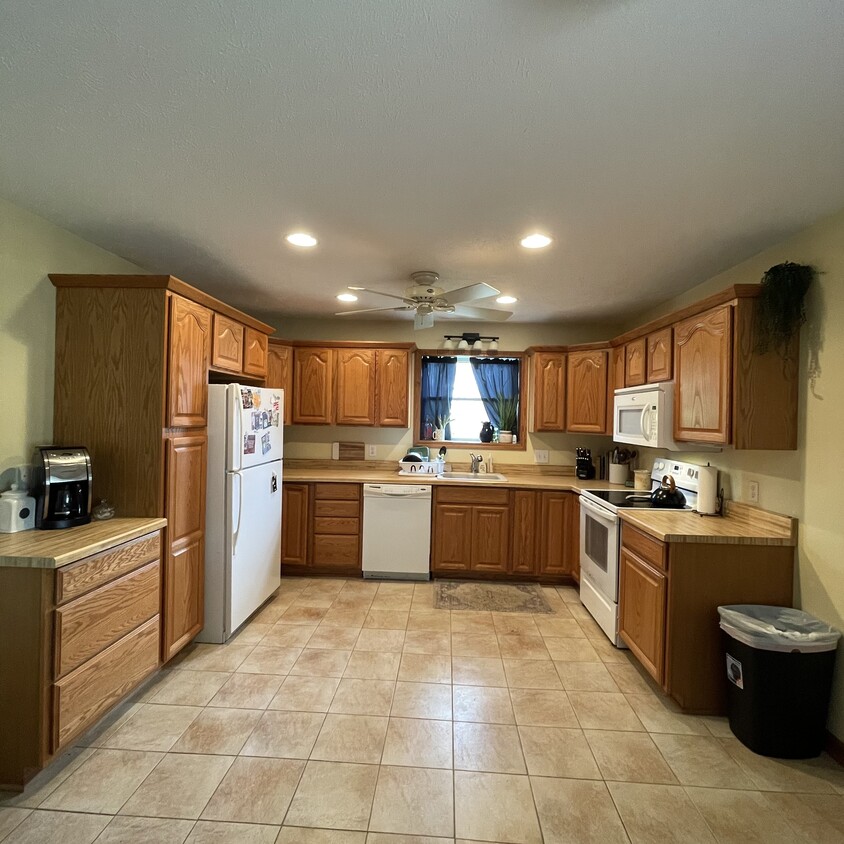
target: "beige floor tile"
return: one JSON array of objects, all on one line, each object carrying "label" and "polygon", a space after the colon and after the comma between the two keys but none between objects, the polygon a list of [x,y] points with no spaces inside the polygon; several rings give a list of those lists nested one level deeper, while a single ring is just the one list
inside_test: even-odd
[{"label": "beige floor tile", "polygon": [[27,816],[4,840],[4,844],[91,844],[110,821],[110,816],[95,814],[81,814],[52,811],[42,811],[36,810]]},{"label": "beige floor tile", "polygon": [[362,679],[396,680],[402,655],[398,653],[383,653],[363,651],[353,651],[342,677]]},{"label": "beige floor tile", "polygon": [[240,665],[237,669],[238,673],[248,673],[284,675],[288,673],[302,652],[299,647],[271,647],[259,644]]},{"label": "beige floor tile", "polygon": [[397,611],[410,611],[412,604],[412,594],[402,595],[385,595],[377,594],[371,604],[369,609],[385,609]]},{"label": "beige floor tile", "polygon": [[496,635],[492,633],[452,633],[452,655],[456,657],[491,657],[500,658],[501,654]]},{"label": "beige floor tile", "polygon": [[454,769],[500,773],[525,774],[526,769],[517,727],[508,725],[462,722],[454,722]]},{"label": "beige floor tile", "polygon": [[262,709],[266,708],[279,688],[284,678],[282,675],[270,675],[246,673],[242,674],[234,673],[210,701],[208,706],[215,707],[250,709]]},{"label": "beige floor tile", "polygon": [[577,620],[593,618],[592,617],[579,600],[575,601],[571,601],[564,597],[564,602],[571,616]]},{"label": "beige floor tile", "polygon": [[523,689],[511,689],[510,694],[517,724],[525,726],[570,727],[578,727],[579,725],[565,691],[551,690]]},{"label": "beige floor tile", "polygon": [[605,783],[587,780],[531,777],[531,784],[545,844],[628,844],[628,838]]},{"label": "beige floor tile", "polygon": [[822,794],[793,794],[778,792],[769,792],[762,795],[767,803],[773,807],[774,811],[783,816],[795,832],[797,840],[822,844],[840,844],[844,839],[844,799],[840,795]]},{"label": "beige floor tile", "polygon": [[148,702],[164,704],[204,706],[213,698],[216,693],[232,675],[227,672],[177,670],[162,672],[162,682],[158,684],[155,692],[147,698]]},{"label": "beige floor tile", "polygon": [[286,609],[278,620],[282,620],[286,623],[293,624],[304,624],[311,625],[319,623],[326,614],[327,609],[319,607],[307,607],[294,604]]},{"label": "beige floor tile", "polygon": [[605,633],[593,618],[581,618],[576,621],[586,637],[593,641],[608,642]]},{"label": "beige floor tile", "polygon": [[716,738],[731,738],[733,734],[730,728],[728,719],[726,717],[710,716],[702,716],[700,720],[706,727],[711,735]]},{"label": "beige floor tile", "polygon": [[776,813],[760,792],[690,787],[686,787],[686,792],[699,810],[720,844],[795,844],[795,834],[782,816]]},{"label": "beige floor tile", "polygon": [[684,785],[740,789],[754,789],[754,785],[750,779],[719,743],[717,739],[703,736],[664,734],[653,733],[653,740],[673,771],[680,783]]},{"label": "beige floor tile", "polygon": [[304,761],[286,759],[246,757],[241,756],[234,761],[202,813],[201,818],[209,820],[261,824],[281,824],[294,794],[305,766]]},{"label": "beige floor tile", "polygon": [[358,595],[346,595],[342,592],[333,602],[331,609],[338,611],[345,610],[368,613],[370,607],[373,599],[372,596]]},{"label": "beige floor tile", "polygon": [[377,610],[370,610],[364,622],[364,628],[405,630],[408,624],[409,612],[398,610]]},{"label": "beige floor tile", "polygon": [[339,650],[352,650],[360,634],[361,628],[354,627],[326,626],[320,625],[308,641],[308,648],[317,648]]},{"label": "beige floor tile", "polygon": [[278,603],[270,602],[252,616],[252,621],[260,623],[276,623],[282,616],[285,611],[289,606],[291,602],[280,602]]},{"label": "beige floor tile", "polygon": [[590,642],[601,660],[607,664],[629,664],[636,661],[628,650],[615,647],[603,634],[594,638],[589,638]]},{"label": "beige floor tile", "polygon": [[550,658],[549,653],[545,645],[545,640],[538,633],[531,635],[524,634],[504,635],[498,633],[499,646],[502,657],[514,659],[523,659],[546,660]]},{"label": "beige floor tile", "polygon": [[573,691],[568,693],[569,699],[574,710],[581,727],[585,729],[636,731],[643,731],[644,727],[623,695],[619,693]]},{"label": "beige floor tile", "polygon": [[451,656],[451,650],[450,633],[443,631],[433,631],[413,630],[406,633],[403,649],[404,653],[427,654],[433,654]]},{"label": "beige floor tile", "polygon": [[501,613],[493,612],[492,617],[494,628],[497,635],[522,635],[535,636],[539,634],[535,618],[532,614],[526,613]]},{"label": "beige floor tile", "polygon": [[453,839],[447,838],[428,836],[406,835],[401,835],[386,833],[368,833],[366,840],[366,844],[452,844]]},{"label": "beige floor tile", "polygon": [[541,844],[542,840],[528,777],[508,774],[455,771],[455,823],[456,835],[461,838],[501,842],[512,844]]},{"label": "beige floor tile", "polygon": [[121,814],[160,817],[197,819],[226,773],[233,761],[233,757],[180,754],[168,754],[158,765],[135,792],[121,810]]},{"label": "beige floor tile", "polygon": [[327,712],[340,682],[338,677],[329,677],[287,676],[284,680],[278,691],[269,704],[267,708],[274,710],[281,710],[311,712]]},{"label": "beige floor tile", "polygon": [[6,808],[36,808],[95,752],[94,747],[74,747],[61,754],[29,781],[22,793],[13,794],[0,792],[0,804]]},{"label": "beige floor tile", "polygon": [[585,736],[605,780],[663,784],[677,784],[677,780],[649,734],[645,733],[603,730],[585,730]]},{"label": "beige floor tile", "polygon": [[194,821],[157,818],[122,816],[115,816],[96,840],[96,844],[183,844],[194,825]]},{"label": "beige floor tile", "polygon": [[452,657],[452,664],[453,682],[462,685],[489,686],[505,687],[507,684],[502,659],[495,657]]},{"label": "beige floor tile", "polygon": [[144,704],[117,730],[103,738],[101,746],[120,749],[135,750],[166,751],[170,749],[192,722],[202,711],[200,707]]},{"label": "beige floor tile", "polygon": [[207,754],[237,755],[261,717],[262,710],[252,710],[233,708],[207,708],[200,713],[171,749],[171,752]]},{"label": "beige floor tile", "polygon": [[654,733],[667,733],[700,735],[709,736],[709,732],[705,724],[699,717],[682,713],[662,695],[650,694],[625,694],[626,699],[635,712],[647,731]]},{"label": "beige floor tile", "polygon": [[585,737],[580,729],[519,726],[519,733],[528,771],[531,775],[585,779],[601,779],[601,774]]},{"label": "beige floor tile", "polygon": [[368,613],[366,606],[360,606],[355,608],[337,608],[333,607],[327,611],[322,621],[322,626],[332,626],[354,628],[362,628]]},{"label": "beige floor tile", "polygon": [[451,617],[449,611],[422,611],[415,609],[411,609],[408,618],[407,631],[413,631],[426,630],[434,632],[451,632]]},{"label": "beige floor tile", "polygon": [[449,836],[454,835],[454,791],[452,771],[423,768],[381,766],[369,826],[370,831],[397,833],[413,835]]},{"label": "beige floor tile", "polygon": [[274,844],[279,828],[275,826],[207,821],[201,821],[196,824],[188,838],[185,844]]},{"label": "beige floor tile", "polygon": [[241,752],[244,756],[277,757],[308,759],[323,722],[325,716],[320,713],[276,711],[265,711]]},{"label": "beige floor tile", "polygon": [[267,633],[261,643],[265,646],[296,648],[303,648],[316,630],[317,625],[299,625],[279,622]]},{"label": "beige floor tile", "polygon": [[31,809],[12,807],[0,807],[0,840],[2,840],[14,829],[31,813]]},{"label": "beige floor tile", "polygon": [[392,681],[343,678],[340,682],[331,704],[329,711],[333,713],[386,716],[390,714],[394,685]]},{"label": "beige floor tile", "polygon": [[452,633],[470,633],[479,634],[496,632],[491,612],[456,611],[451,614],[451,629]]},{"label": "beige floor tile", "polygon": [[584,638],[585,634],[576,620],[570,617],[564,618],[553,616],[536,617],[536,625],[540,634],[544,637],[561,638]]},{"label": "beige floor tile", "polygon": [[504,659],[503,663],[507,684],[510,688],[562,690],[562,684],[553,663],[547,660]]},{"label": "beige floor tile", "polygon": [[600,657],[590,641],[584,638],[562,637],[545,637],[544,642],[552,660],[566,662],[600,662]]},{"label": "beige floor tile", "polygon": [[300,607],[314,607],[326,609],[332,606],[335,599],[335,595],[311,594],[302,593],[298,598],[291,602],[291,606]]},{"label": "beige floor tile", "polygon": [[454,721],[464,721],[505,724],[514,724],[515,720],[508,690],[504,688],[483,687],[475,686],[453,686]]},{"label": "beige floor tile", "polygon": [[309,758],[323,761],[352,762],[371,764],[380,764],[388,722],[388,717],[360,715],[343,715],[328,714]]},{"label": "beige floor tile", "polygon": [[258,644],[264,637],[268,633],[272,630],[275,623],[254,621],[250,621],[239,629],[231,639],[231,643],[236,644]]},{"label": "beige floor tile", "polygon": [[380,596],[384,595],[403,596],[412,596],[415,592],[416,584],[409,582],[398,582],[394,581],[390,582],[385,582],[377,583],[378,587],[377,594]]},{"label": "beige floor tile", "polygon": [[119,810],[163,757],[163,753],[158,752],[98,749],[41,804],[41,808],[69,811],[115,814]]},{"label": "beige floor tile", "polygon": [[607,784],[618,811],[633,844],[715,844],[715,839],[700,813],[682,788],[674,786],[633,783],[612,782]]},{"label": "beige floor tile", "polygon": [[230,644],[224,645],[202,644],[194,644],[183,651],[184,657],[170,663],[174,668],[194,670],[225,672],[231,672],[236,670],[252,651],[255,646],[247,644]]},{"label": "beige floor tile", "polygon": [[376,652],[401,652],[404,644],[405,630],[398,630],[363,628],[354,650]]},{"label": "beige floor tile", "polygon": [[452,716],[452,689],[449,685],[425,683],[397,682],[391,712],[391,717],[401,717],[450,720]]},{"label": "beige floor tile", "polygon": [[348,663],[350,652],[338,650],[304,649],[294,664],[289,673],[296,676],[322,676],[341,677]]},{"label": "beige floor tile", "polygon": [[631,663],[605,663],[605,666],[621,692],[638,694],[660,693],[645,679],[644,672]]},{"label": "beige floor tile", "polygon": [[395,766],[407,766],[431,768],[452,768],[453,749],[452,724],[446,721],[434,720],[390,718],[381,764]]},{"label": "beige floor tile", "polygon": [[406,652],[402,654],[398,678],[403,681],[416,682],[451,683],[452,677],[451,658],[448,656]]},{"label": "beige floor tile", "polygon": [[344,830],[310,829],[299,827],[292,827],[284,826],[281,831],[275,844],[366,844],[367,836],[365,832],[356,832]]},{"label": "beige floor tile", "polygon": [[379,766],[317,761],[308,761],[285,821],[287,826],[306,826],[353,830],[365,830],[369,821]]},{"label": "beige floor tile", "polygon": [[564,688],[569,691],[619,692],[619,689],[612,676],[603,663],[588,662],[554,662]]}]

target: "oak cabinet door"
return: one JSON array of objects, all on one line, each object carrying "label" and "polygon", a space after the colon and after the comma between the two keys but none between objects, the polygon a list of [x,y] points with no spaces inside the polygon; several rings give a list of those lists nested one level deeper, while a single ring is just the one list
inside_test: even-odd
[{"label": "oak cabinet door", "polygon": [[533,430],[538,432],[545,431],[561,432],[565,430],[566,354],[549,352],[538,352],[533,357],[533,383],[534,387]]},{"label": "oak cabinet door", "polygon": [[646,343],[645,338],[639,338],[629,342],[625,346],[625,384],[627,387],[643,385],[646,381]]},{"label": "oak cabinet door", "polygon": [[341,348],[336,350],[336,391],[335,424],[342,425],[373,426],[375,422],[376,355],[374,350]]},{"label": "oak cabinet door", "polygon": [[305,566],[309,564],[308,542],[310,519],[309,484],[283,483],[282,489],[281,565]]},{"label": "oak cabinet door", "polygon": [[558,575],[571,574],[571,557],[568,545],[568,535],[570,531],[571,509],[573,502],[573,493],[563,492],[540,491],[540,539],[539,574]]},{"label": "oak cabinet door", "polygon": [[432,529],[433,533],[431,563],[433,572],[443,572],[466,571],[470,569],[472,550],[472,506],[459,504],[436,504],[434,508]]},{"label": "oak cabinet door", "polygon": [[408,427],[409,379],[409,368],[410,356],[407,350],[380,350],[376,351],[377,395],[377,405],[376,424],[385,427]]},{"label": "oak cabinet door", "polygon": [[512,547],[510,558],[510,573],[536,575],[539,570],[539,535],[538,528],[539,506],[539,493],[531,490],[516,490],[513,494],[513,514]]},{"label": "oak cabinet door", "polygon": [[180,296],[172,294],[170,303],[168,365],[168,407],[167,426],[172,427],[205,427],[207,423],[207,385],[211,343],[212,312],[206,308]]},{"label": "oak cabinet door", "polygon": [[204,541],[207,441],[205,432],[168,437],[166,449],[166,490],[167,546],[163,582],[163,615],[162,660],[168,660],[192,640],[204,627]]},{"label": "oak cabinet door", "polygon": [[667,587],[666,576],[650,566],[622,545],[620,553],[619,628],[620,635],[645,668],[660,684],[664,684],[666,603]]},{"label": "oak cabinet door", "polygon": [[651,334],[647,336],[647,383],[654,383],[672,380],[673,376],[673,345],[673,329],[669,327]]},{"label": "oak cabinet door", "polygon": [[510,546],[510,521],[509,506],[474,506],[472,510],[471,531],[471,571],[507,573]]},{"label": "oak cabinet door", "polygon": [[613,394],[616,389],[623,389],[625,386],[625,347],[614,347],[611,352],[612,356],[611,370],[612,389]]},{"label": "oak cabinet door", "polygon": [[568,535],[565,539],[567,556],[566,565],[567,571],[578,583],[580,580],[580,506],[579,495],[571,494]]},{"label": "oak cabinet door", "polygon": [[264,378],[267,373],[268,335],[254,329],[245,327],[243,359],[243,373],[258,378]]},{"label": "oak cabinet door", "polygon": [[608,350],[568,352],[567,364],[566,430],[570,432],[592,433],[603,434],[607,431],[608,365]]},{"label": "oak cabinet door", "polygon": [[267,368],[266,385],[271,388],[280,388],[284,391],[283,402],[283,419],[284,425],[290,425],[292,421],[293,400],[292,389],[292,347],[276,343],[269,343],[267,355]]},{"label": "oak cabinet door", "polygon": [[294,349],[293,406],[292,416],[294,424],[331,424],[333,420],[334,350],[327,348],[302,347]]},{"label": "oak cabinet door", "polygon": [[674,440],[725,444],[730,442],[732,335],[732,307],[728,305],[710,310],[676,324],[674,331],[675,398],[674,415]]},{"label": "oak cabinet door", "polygon": [[212,366],[234,372],[241,372],[243,365],[244,337],[244,325],[219,313],[214,313],[213,318]]}]

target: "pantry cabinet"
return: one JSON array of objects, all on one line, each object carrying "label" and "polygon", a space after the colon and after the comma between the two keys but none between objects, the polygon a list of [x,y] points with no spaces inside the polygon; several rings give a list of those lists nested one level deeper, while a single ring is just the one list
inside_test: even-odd
[{"label": "pantry cabinet", "polygon": [[567,358],[566,427],[567,432],[603,434],[607,432],[608,424],[608,349],[590,349],[584,350],[569,351]]},{"label": "pantry cabinet", "polygon": [[565,408],[566,396],[566,357],[564,353],[538,351],[532,357],[533,403],[532,432],[563,432],[566,428]]},{"label": "pantry cabinet", "polygon": [[305,566],[308,562],[310,511],[310,485],[301,483],[282,483],[282,517],[281,558],[282,566]]},{"label": "pantry cabinet", "polygon": [[293,378],[292,366],[293,348],[289,345],[270,340],[267,353],[267,372],[265,383],[267,387],[283,389],[283,422],[285,426],[292,424],[293,400],[293,392],[292,388]]}]

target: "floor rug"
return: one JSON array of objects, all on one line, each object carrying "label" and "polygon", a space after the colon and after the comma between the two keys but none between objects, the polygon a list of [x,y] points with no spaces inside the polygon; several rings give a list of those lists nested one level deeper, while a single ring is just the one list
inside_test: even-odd
[{"label": "floor rug", "polygon": [[437,609],[526,613],[554,613],[546,599],[539,584],[507,584],[470,581],[436,581],[434,593],[434,605]]}]

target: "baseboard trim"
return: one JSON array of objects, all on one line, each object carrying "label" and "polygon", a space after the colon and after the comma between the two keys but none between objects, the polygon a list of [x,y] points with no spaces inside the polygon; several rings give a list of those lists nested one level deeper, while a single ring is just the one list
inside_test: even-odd
[{"label": "baseboard trim", "polygon": [[826,749],[829,755],[840,765],[844,766],[844,742],[828,730],[826,732]]}]

